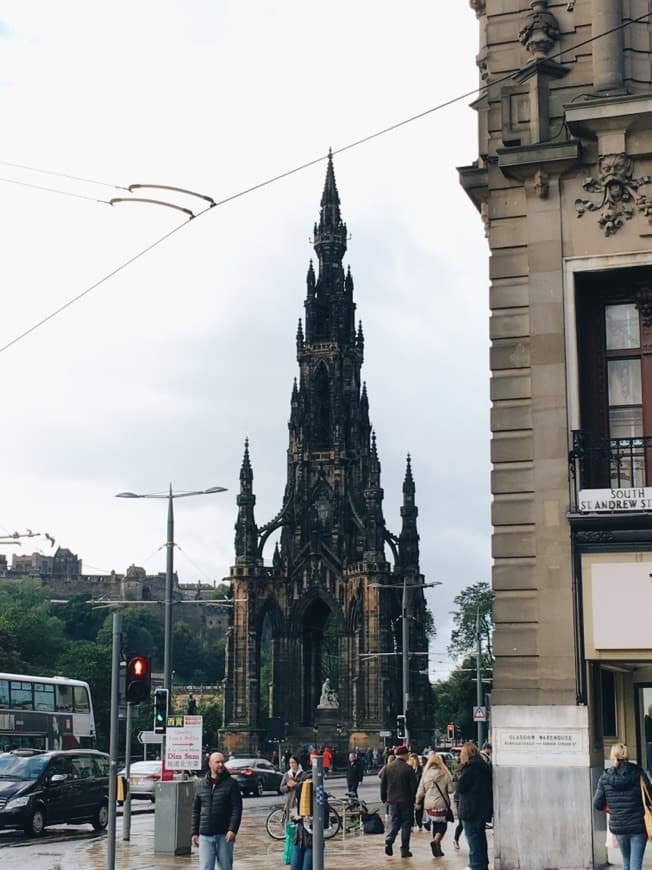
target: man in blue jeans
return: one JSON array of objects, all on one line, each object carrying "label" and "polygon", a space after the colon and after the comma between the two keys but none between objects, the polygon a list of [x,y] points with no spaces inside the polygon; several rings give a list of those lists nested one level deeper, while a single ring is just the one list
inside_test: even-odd
[{"label": "man in blue jeans", "polygon": [[236,781],[232,779],[225,766],[223,753],[213,751],[208,760],[209,769],[206,777],[199,781],[194,798],[192,816],[192,842],[195,847],[199,846],[200,860],[200,870],[215,870],[216,862],[218,870],[233,870],[233,850],[242,815],[242,797]]}]

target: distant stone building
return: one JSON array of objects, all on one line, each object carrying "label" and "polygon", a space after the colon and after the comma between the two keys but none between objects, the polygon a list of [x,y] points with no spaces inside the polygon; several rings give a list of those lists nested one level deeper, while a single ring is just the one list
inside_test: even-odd
[{"label": "distant stone building", "polygon": [[[277,517],[261,527],[256,524],[252,466],[247,443],[241,468],[235,541],[236,561],[230,572],[234,606],[228,644],[223,737],[227,750],[250,752],[265,744],[267,720],[280,720],[289,742],[296,746],[312,742],[338,743],[339,747],[381,745],[380,732],[395,733],[397,715],[403,711],[401,672],[401,596],[404,582],[407,588],[405,617],[409,627],[409,726],[416,746],[432,739],[432,693],[427,674],[426,608],[420,571],[415,488],[409,457],[403,486],[402,529],[396,536],[385,527],[380,461],[370,421],[367,390],[360,377],[365,345],[361,325],[356,326],[352,274],[341,265],[347,246],[347,229],[342,220],[332,161],[329,157],[319,221],[314,228],[314,247],[318,262],[318,272],[309,264],[304,328],[300,321],[295,342],[300,375],[292,390],[285,494]],[[277,529],[281,531],[270,568],[263,565],[265,543]],[[263,664],[270,669],[271,681],[263,678]],[[385,546],[391,550],[393,565],[386,560]]]},{"label": "distant stone building", "polygon": [[[148,574],[144,568],[132,564],[123,575],[116,573],[94,575],[82,573],[82,560],[67,548],[58,548],[53,557],[34,552],[29,555],[13,554],[11,568],[7,569],[6,556],[0,556],[0,576],[8,580],[24,577],[39,578],[52,598],[66,600],[83,594],[97,600],[140,602],[160,601],[162,607],[165,600],[166,573]],[[229,620],[229,609],[214,603],[207,607],[190,603],[198,600],[207,601],[216,598],[216,585],[207,583],[191,584],[179,584],[176,572],[173,579],[174,620],[185,622],[202,637],[217,640],[225,638]]]},{"label": "distant stone building", "polygon": [[460,180],[485,221],[490,250],[493,572],[495,632],[492,707],[493,764],[495,787],[495,866],[501,870],[521,868],[597,868],[607,864],[604,814],[593,811],[591,795],[614,742],[626,742],[633,758],[650,771],[652,760],[652,419],[652,12],[649,0],[471,0],[479,21],[481,94],[474,104],[478,117],[478,159],[460,170]]}]

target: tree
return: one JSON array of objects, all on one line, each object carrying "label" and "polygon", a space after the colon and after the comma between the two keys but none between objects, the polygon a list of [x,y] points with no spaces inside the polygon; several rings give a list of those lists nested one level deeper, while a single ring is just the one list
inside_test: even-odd
[{"label": "tree", "polygon": [[473,709],[476,703],[475,666],[475,659],[472,655],[463,660],[462,665],[454,670],[447,679],[436,683],[433,687],[435,714],[435,728],[441,733],[445,734],[448,724],[454,724],[460,731],[463,739],[470,739],[474,736]]},{"label": "tree", "polygon": [[480,582],[464,588],[453,600],[458,609],[453,614],[454,629],[451,633],[451,640],[448,651],[452,658],[457,660],[470,653],[475,652],[476,644],[476,619],[479,614],[481,643],[483,652],[493,664],[493,638],[494,624],[492,610],[494,593],[489,584],[485,582]]},{"label": "tree", "polygon": [[[161,667],[163,660],[163,632],[160,615],[154,613],[148,608],[134,606],[125,608],[121,611],[122,615],[123,652],[134,653],[153,656],[153,667]],[[97,642],[103,645],[112,645],[113,614],[108,614],[105,619],[103,624],[97,635]]]},{"label": "tree", "polygon": [[56,660],[56,671],[69,678],[85,680],[90,686],[96,724],[98,748],[107,751],[110,716],[112,649],[110,644],[104,645],[90,641],[80,641],[68,645],[66,650]]},{"label": "tree", "polygon": [[105,620],[106,612],[93,606],[90,602],[91,594],[85,593],[70,598],[66,604],[57,607],[55,613],[63,622],[66,635],[70,640],[84,640],[95,641],[99,630]]}]

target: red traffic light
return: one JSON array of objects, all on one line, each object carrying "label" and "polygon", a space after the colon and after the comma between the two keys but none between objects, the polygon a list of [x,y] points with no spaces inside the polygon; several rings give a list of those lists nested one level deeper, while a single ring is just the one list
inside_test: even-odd
[{"label": "red traffic light", "polygon": [[149,662],[147,658],[142,656],[137,656],[129,659],[129,676],[138,679],[143,679],[147,677],[149,673]]},{"label": "red traffic light", "polygon": [[133,703],[140,703],[144,701],[149,697],[151,689],[151,660],[149,656],[135,655],[127,656],[126,679],[126,701]]}]

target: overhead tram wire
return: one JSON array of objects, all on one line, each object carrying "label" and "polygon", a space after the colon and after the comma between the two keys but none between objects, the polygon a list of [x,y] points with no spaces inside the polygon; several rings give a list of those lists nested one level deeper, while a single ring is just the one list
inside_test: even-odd
[{"label": "overhead tram wire", "polygon": [[[113,270],[23,332],[16,336],[0,348],[1,354],[55,317],[178,232],[181,229],[215,207],[226,204],[320,163],[328,158],[326,154],[305,162],[293,168],[219,200],[203,196],[211,202],[206,208],[198,212],[191,218],[165,234],[118,266]],[[513,79],[514,70],[500,77],[449,99],[430,108],[340,147],[328,152],[332,155],[341,154],[414,122],[472,96],[485,94],[490,88]],[[556,60],[613,33],[649,19],[652,15],[651,11],[559,51],[546,59]],[[34,170],[55,175],[45,170]],[[122,189],[130,190],[130,186]]]}]

